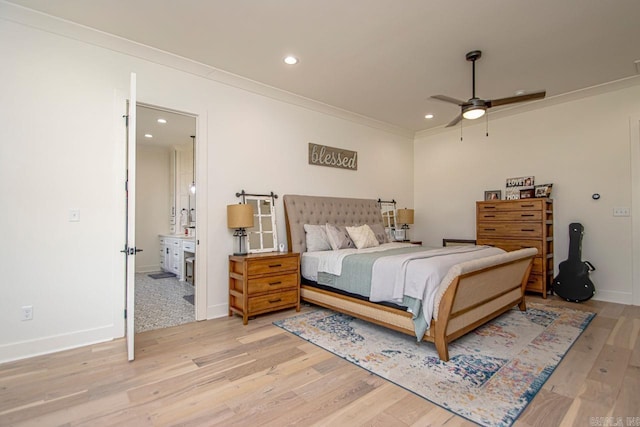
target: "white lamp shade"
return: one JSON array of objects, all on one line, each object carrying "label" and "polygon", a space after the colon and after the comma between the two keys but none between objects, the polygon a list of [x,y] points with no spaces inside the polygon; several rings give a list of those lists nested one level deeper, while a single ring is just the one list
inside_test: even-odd
[{"label": "white lamp shade", "polygon": [[477,119],[483,116],[486,112],[485,108],[481,107],[473,107],[468,109],[463,112],[463,117],[466,119],[472,120]]},{"label": "white lamp shade", "polygon": [[228,228],[236,229],[241,228],[248,228],[253,227],[254,223],[254,218],[253,207],[248,204],[236,204],[232,205],[227,205],[227,220]]}]

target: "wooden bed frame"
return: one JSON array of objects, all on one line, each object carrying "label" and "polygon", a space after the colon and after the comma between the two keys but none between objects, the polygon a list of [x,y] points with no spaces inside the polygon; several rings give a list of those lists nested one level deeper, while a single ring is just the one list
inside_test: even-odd
[{"label": "wooden bed frame", "polygon": [[[422,339],[434,343],[442,361],[449,361],[448,343],[496,317],[517,305],[522,311],[526,310],[524,294],[534,256],[538,253],[534,247],[464,262],[454,265],[443,279],[436,297],[432,323]],[[288,247],[290,251],[302,253],[306,251],[304,224],[324,224],[328,223],[340,225],[383,224],[377,200],[293,195],[284,195],[284,205]],[[301,285],[301,297],[305,301],[375,323],[411,335],[415,335],[411,313],[402,310],[308,286]]]}]

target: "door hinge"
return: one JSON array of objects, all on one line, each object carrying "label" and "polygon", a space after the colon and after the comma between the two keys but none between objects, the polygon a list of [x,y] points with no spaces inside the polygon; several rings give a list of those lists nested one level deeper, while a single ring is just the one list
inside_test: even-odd
[{"label": "door hinge", "polygon": [[127,319],[127,309],[124,309],[124,318]]},{"label": "door hinge", "polygon": [[125,126],[127,126],[128,128],[129,122],[129,115],[124,115],[122,116],[125,120]]}]

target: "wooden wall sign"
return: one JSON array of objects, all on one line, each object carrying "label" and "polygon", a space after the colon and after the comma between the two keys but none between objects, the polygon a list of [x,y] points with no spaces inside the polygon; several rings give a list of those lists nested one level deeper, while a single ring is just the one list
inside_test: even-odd
[{"label": "wooden wall sign", "polygon": [[332,167],[353,170],[357,170],[357,152],[311,143],[309,143],[308,163],[314,165]]}]

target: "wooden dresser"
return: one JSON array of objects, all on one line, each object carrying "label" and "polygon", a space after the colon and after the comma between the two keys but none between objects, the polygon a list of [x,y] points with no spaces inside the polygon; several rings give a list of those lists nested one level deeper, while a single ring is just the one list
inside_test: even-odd
[{"label": "wooden dresser", "polygon": [[538,255],[534,260],[531,274],[527,286],[528,291],[540,293],[545,298],[553,280],[554,269],[553,234],[553,200],[546,198],[532,198],[528,199],[493,201],[480,201],[476,203],[476,237],[478,245],[490,245],[510,251],[528,247],[535,247],[538,251]]},{"label": "wooden dresser", "polygon": [[300,311],[300,257],[298,253],[288,253],[271,252],[242,255],[229,255],[229,317],[238,312],[243,318],[243,324],[247,325],[249,317],[282,309],[295,307],[296,311]]}]

